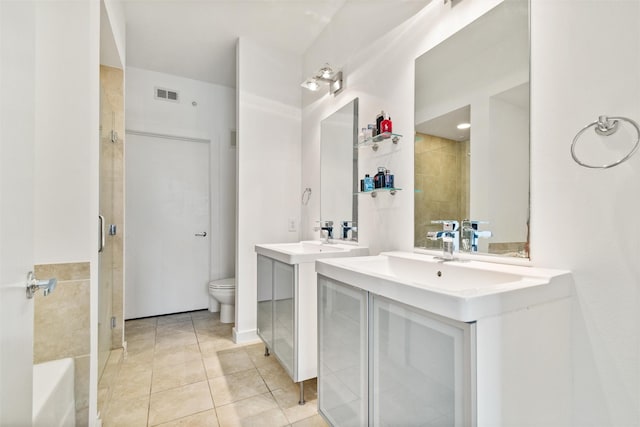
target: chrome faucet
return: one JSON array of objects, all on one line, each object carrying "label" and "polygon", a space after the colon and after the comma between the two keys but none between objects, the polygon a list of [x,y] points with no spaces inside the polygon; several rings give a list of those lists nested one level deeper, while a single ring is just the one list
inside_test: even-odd
[{"label": "chrome faucet", "polygon": [[341,235],[343,240],[348,240],[348,235],[350,230],[352,235],[351,240],[355,239],[354,238],[354,234],[357,233],[357,229],[356,222],[354,221],[342,221],[341,224]]},{"label": "chrome faucet", "polygon": [[461,242],[461,250],[465,252],[478,252],[478,239],[482,237],[483,238],[488,238],[492,236],[492,232],[487,230],[483,231],[478,231],[478,225],[489,223],[485,221],[474,221],[466,219],[462,221]]},{"label": "chrome faucet", "polygon": [[324,243],[329,243],[330,239],[333,239],[333,221],[316,221],[319,225],[313,229],[316,231],[320,231],[321,238],[323,239]]},{"label": "chrome faucet", "polygon": [[459,250],[459,225],[458,221],[452,220],[438,220],[436,221],[430,221],[434,224],[442,224],[443,228],[442,231],[432,232],[427,233],[427,238],[434,240],[442,240],[443,253],[441,259],[444,261],[449,261],[454,260],[454,253]]}]

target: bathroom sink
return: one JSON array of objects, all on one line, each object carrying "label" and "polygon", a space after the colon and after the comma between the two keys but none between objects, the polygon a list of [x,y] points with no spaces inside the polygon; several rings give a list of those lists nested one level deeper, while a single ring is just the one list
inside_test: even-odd
[{"label": "bathroom sink", "polygon": [[339,243],[324,243],[320,241],[299,241],[301,242],[285,243],[258,244],[254,247],[257,253],[288,264],[296,264],[308,262],[313,262],[319,259],[337,257],[347,257],[368,255],[368,248],[355,245]]},{"label": "bathroom sink", "polygon": [[384,252],[377,256],[324,260],[316,262],[316,271],[320,274],[382,296],[460,321],[471,322],[483,317],[491,316],[570,296],[572,282],[571,273],[567,271],[475,261],[460,261],[444,262],[431,255],[403,252]]}]

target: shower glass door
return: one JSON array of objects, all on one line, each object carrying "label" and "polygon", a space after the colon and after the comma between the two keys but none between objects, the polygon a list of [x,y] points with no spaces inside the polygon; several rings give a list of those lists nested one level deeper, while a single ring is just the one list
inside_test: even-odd
[{"label": "shower glass door", "polygon": [[98,379],[102,374],[112,346],[111,331],[111,319],[113,311],[113,244],[108,235],[109,225],[113,223],[113,206],[114,184],[113,170],[114,156],[114,144],[112,140],[114,129],[115,114],[104,89],[104,85],[100,84],[100,145],[99,180],[100,184],[99,195],[99,210],[101,217],[97,222],[101,228],[101,249],[99,254],[98,317]]}]

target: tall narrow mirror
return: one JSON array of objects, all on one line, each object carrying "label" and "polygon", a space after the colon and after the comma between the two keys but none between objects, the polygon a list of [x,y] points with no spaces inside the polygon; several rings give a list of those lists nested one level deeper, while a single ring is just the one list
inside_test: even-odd
[{"label": "tall narrow mirror", "polygon": [[438,240],[431,240],[434,231],[441,230],[443,225],[432,221],[445,220],[457,221],[462,234],[463,220],[474,220],[474,245],[461,240],[460,249],[473,252],[522,257],[528,257],[529,193],[529,6],[528,0],[506,0],[416,59],[415,67],[415,187],[414,244],[417,248],[438,249],[443,244]]},{"label": "tall narrow mirror", "polygon": [[320,171],[321,184],[320,195],[320,213],[322,221],[333,221],[333,238],[338,239],[357,241],[357,172],[358,154],[357,147],[358,100],[357,98],[321,121],[321,148]]}]

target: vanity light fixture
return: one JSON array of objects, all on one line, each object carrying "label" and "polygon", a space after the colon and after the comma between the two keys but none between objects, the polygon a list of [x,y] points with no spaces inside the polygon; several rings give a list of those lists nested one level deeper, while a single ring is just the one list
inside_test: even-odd
[{"label": "vanity light fixture", "polygon": [[342,71],[335,71],[327,64],[326,64],[316,72],[313,76],[306,79],[300,86],[312,91],[317,91],[320,87],[320,83],[329,83],[329,93],[336,96],[343,88],[343,76]]},{"label": "vanity light fixture", "polygon": [[457,125],[457,129],[462,130],[468,129],[472,126],[471,125],[470,123],[461,123]]}]

